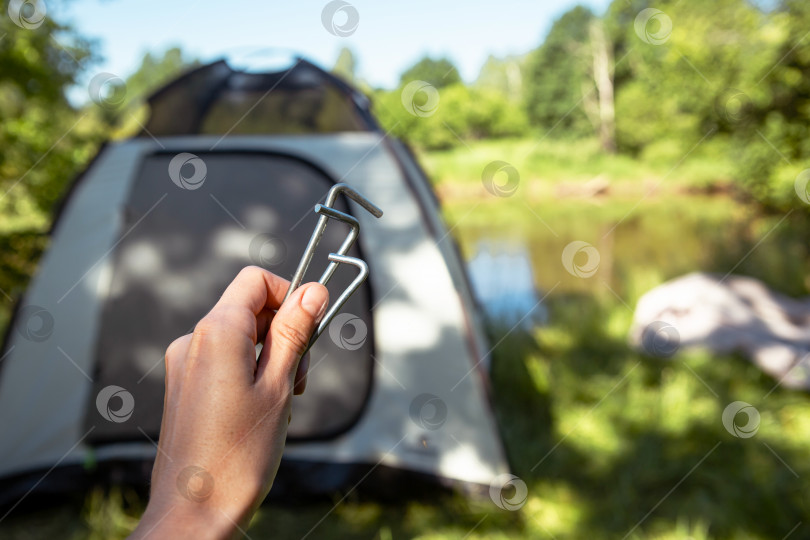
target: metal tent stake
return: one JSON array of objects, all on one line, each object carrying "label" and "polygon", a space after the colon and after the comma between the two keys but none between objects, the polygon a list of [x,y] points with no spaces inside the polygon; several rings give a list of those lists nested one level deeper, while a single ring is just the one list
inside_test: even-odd
[{"label": "metal tent stake", "polygon": [[357,191],[344,183],[338,183],[329,190],[325,203],[315,205],[314,210],[320,217],[294,274],[284,300],[288,299],[295,289],[301,285],[304,276],[312,260],[315,251],[325,231],[329,219],[334,219],[350,225],[350,230],[337,252],[328,254],[329,263],[318,282],[325,286],[331,278],[340,263],[354,266],[359,269],[358,275],[336,300],[327,312],[313,335],[305,352],[309,350],[343,306],[366,279],[369,272],[367,264],[360,259],[346,255],[353,245],[359,233],[359,222],[352,216],[332,208],[338,196],[344,194],[356,202],[366,210],[377,218],[381,217],[384,212]]}]

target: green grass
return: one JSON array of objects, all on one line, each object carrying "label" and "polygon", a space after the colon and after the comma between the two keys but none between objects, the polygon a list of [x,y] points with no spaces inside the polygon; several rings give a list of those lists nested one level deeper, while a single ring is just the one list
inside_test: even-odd
[{"label": "green grass", "polygon": [[[789,539],[810,536],[810,437],[810,400],[805,393],[775,388],[775,381],[741,358],[688,351],[669,360],[645,358],[626,344],[635,301],[649,288],[691,270],[734,272],[760,277],[777,289],[792,295],[807,295],[808,260],[806,227],[798,213],[782,222],[726,197],[666,196],[611,197],[605,200],[537,200],[527,195],[543,175],[526,177],[512,198],[485,197],[448,203],[444,211],[464,254],[471,256],[484,239],[527,245],[538,284],[546,290],[559,283],[548,299],[551,323],[532,334],[513,332],[494,323],[488,328],[492,344],[504,338],[493,354],[492,383],[495,410],[513,472],[526,482],[530,497],[518,512],[501,511],[488,499],[471,499],[458,494],[439,494],[426,499],[382,503],[354,492],[341,503],[339,493],[330,501],[291,505],[265,504],[248,532],[252,538],[300,538],[318,524],[309,538],[427,539],[584,538],[713,539],[781,539],[800,523]],[[122,538],[133,528],[145,502],[127,490],[115,489],[108,493],[93,491],[82,500],[9,517],[0,526],[1,538]],[[520,153],[500,141],[435,156],[427,167],[437,167],[441,181],[480,182],[480,163],[491,159],[512,159]],[[586,240],[598,248],[603,260],[596,275],[588,279],[574,278],[561,267],[561,248],[574,239]],[[753,404],[761,414],[760,430],[750,439],[736,439],[723,428],[720,415],[727,404],[738,399]],[[633,181],[666,171],[609,157],[611,175]],[[582,164],[559,156],[569,172],[598,173],[584,148]],[[3,264],[4,275],[19,267],[18,284],[30,268],[19,262]],[[560,156],[578,151],[560,146]],[[543,144],[543,152],[554,154],[554,146]]]},{"label": "green grass", "polygon": [[[589,139],[572,141],[537,138],[529,138],[480,141],[445,151],[420,152],[419,158],[437,185],[480,183],[482,171],[486,165],[495,160],[507,161],[518,170],[522,182],[541,181],[548,184],[564,182],[575,183],[602,177],[609,181],[634,182],[650,181],[686,187],[704,187],[720,182],[728,182],[732,177],[733,164],[729,160],[720,140],[704,143],[691,151],[672,142],[655,145],[638,159],[625,155],[608,155],[601,151],[597,140]],[[688,159],[683,158],[688,152]]]},{"label": "green grass", "polygon": [[[497,411],[515,474],[528,482],[531,498],[521,512],[524,527],[513,532],[515,537],[545,537],[531,528],[538,522],[557,538],[621,538],[632,530],[631,538],[781,538],[802,521],[795,537],[806,537],[810,502],[809,467],[803,457],[809,451],[810,401],[805,393],[774,388],[776,382],[743,359],[686,351],[669,361],[644,358],[626,344],[634,304],[646,290],[668,279],[696,270],[752,275],[787,294],[807,295],[807,236],[803,216],[782,221],[724,197],[674,196],[637,200],[611,199],[605,204],[577,200],[532,202],[517,194],[511,198],[450,203],[445,212],[456,226],[462,251],[469,257],[482,241],[518,242],[528,247],[537,283],[546,289],[556,286],[549,299],[551,325],[532,336],[513,336],[496,350],[493,375]],[[598,273],[588,280],[569,275],[561,263],[561,251],[571,240],[585,240],[598,248],[602,258]],[[737,439],[727,433],[720,422],[724,407],[737,399],[755,405],[762,417],[759,431],[752,439]]]},{"label": "green grass", "polygon": [[[512,513],[497,509],[489,500],[467,500],[459,495],[443,495],[429,500],[382,504],[353,495],[341,503],[315,530],[310,538],[415,538],[436,539],[467,538],[620,538],[641,521],[630,538],[781,538],[810,511],[810,491],[779,460],[784,460],[802,479],[810,475],[807,462],[810,404],[804,394],[778,389],[764,399],[775,383],[744,360],[692,354],[668,362],[645,358],[627,349],[624,332],[629,316],[626,308],[606,295],[571,293],[554,297],[550,307],[554,323],[534,336],[514,335],[505,340],[495,353],[493,376],[495,407],[514,473],[528,483],[529,499],[520,511]],[[91,492],[83,507],[62,507],[10,518],[0,528],[0,535],[10,538],[46,538],[58,531],[60,537],[121,538],[134,526],[143,501],[130,499],[127,511],[120,490],[108,496]],[[333,507],[333,502],[304,505],[262,507],[249,532],[252,538],[301,538]],[[719,419],[725,405],[737,399],[753,403],[763,415],[760,430],[753,439],[735,439],[724,430]]]}]

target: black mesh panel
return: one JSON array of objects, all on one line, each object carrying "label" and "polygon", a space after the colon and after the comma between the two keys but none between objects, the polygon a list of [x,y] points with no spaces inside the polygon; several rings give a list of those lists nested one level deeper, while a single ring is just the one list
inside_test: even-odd
[{"label": "black mesh panel", "polygon": [[[207,153],[199,155],[208,173],[197,189],[184,189],[172,183],[168,170],[174,154],[161,154],[145,158],[128,200],[121,237],[113,253],[114,269],[109,296],[104,306],[97,348],[95,381],[86,423],[96,427],[91,436],[94,442],[142,438],[141,429],[154,439],[159,433],[163,402],[164,380],[163,352],[172,340],[192,330],[196,322],[206,314],[242,267],[255,263],[287,278],[291,277],[316,221],[312,206],[321,200],[333,182],[312,166],[292,158],[270,154]],[[306,394],[294,399],[290,439],[328,438],[350,427],[360,415],[369,393],[373,368],[369,289],[367,283],[351,299],[342,312],[359,315],[368,338],[357,348],[352,324],[334,339],[327,330],[311,351],[310,371]],[[135,407],[131,417],[122,422],[105,420],[95,407],[98,392],[110,385],[121,386],[133,395]],[[327,252],[336,250],[349,228],[341,223],[331,221],[305,281],[316,281],[326,264]],[[356,273],[353,267],[340,267],[328,286],[333,299],[350,283]],[[193,163],[182,168],[182,177],[194,180]],[[122,403],[113,397],[110,407],[114,412]],[[348,212],[342,198],[335,207]],[[361,256],[355,246],[350,255]]]}]

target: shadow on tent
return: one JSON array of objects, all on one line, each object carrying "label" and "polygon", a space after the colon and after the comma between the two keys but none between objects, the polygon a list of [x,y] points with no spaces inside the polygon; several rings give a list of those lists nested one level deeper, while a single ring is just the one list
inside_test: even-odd
[{"label": "shadow on tent", "polygon": [[[222,60],[180,76],[149,99],[151,116],[140,136],[106,145],[70,191],[55,222],[51,242],[9,328],[0,373],[0,481],[3,504],[15,505],[30,494],[64,493],[98,480],[147,485],[162,413],[165,346],[192,329],[242,267],[254,263],[289,279],[315,224],[314,206],[337,181],[348,183],[385,210],[379,221],[341,197],[335,207],[356,217],[362,226],[359,242],[348,254],[367,261],[371,276],[313,348],[307,393],[294,399],[288,444],[272,495],[308,496],[374,485],[379,494],[398,496],[408,485],[441,484],[482,491],[508,470],[488,396],[487,375],[482,367],[488,350],[463,269],[425,176],[406,147],[379,130],[366,97],[332,75],[299,58],[286,72],[254,73],[234,70]],[[345,235],[344,224],[330,224],[307,278],[312,281]],[[333,299],[351,280],[354,272],[341,267],[329,285]]]}]

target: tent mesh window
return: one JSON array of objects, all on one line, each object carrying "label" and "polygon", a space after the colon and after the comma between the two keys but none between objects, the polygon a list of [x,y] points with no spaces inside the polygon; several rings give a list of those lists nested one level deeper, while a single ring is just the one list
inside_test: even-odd
[{"label": "tent mesh window", "polygon": [[[217,134],[224,133],[233,127],[231,134],[292,134],[325,133],[340,131],[359,131],[363,128],[355,114],[345,103],[347,98],[335,90],[327,87],[286,91],[275,91],[262,98],[264,92],[236,90],[223,93],[210,108],[201,128],[202,134]],[[244,116],[244,120],[234,127],[234,118],[239,118]]]},{"label": "tent mesh window", "polygon": [[[296,158],[279,154],[211,152],[197,154],[206,165],[206,178],[196,189],[181,189],[172,183],[167,173],[173,154],[156,153],[144,159],[125,204],[121,234],[113,255],[113,275],[104,302],[97,343],[92,399],[109,384],[125,387],[133,394],[136,403],[132,417],[123,423],[107,422],[97,413],[95,403],[88,403],[85,425],[94,427],[90,441],[96,443],[142,439],[141,430],[154,439],[159,433],[164,395],[164,351],[172,340],[191,331],[243,266],[254,264],[290,279],[317,220],[312,206],[320,201],[334,182],[322,171]],[[373,372],[373,334],[370,285],[366,283],[352,297],[341,312],[356,315],[350,324],[326,330],[311,351],[307,392],[294,399],[289,436],[291,440],[326,439],[348,430],[361,416],[369,395]],[[305,279],[316,280],[326,265],[328,252],[337,250],[349,227],[336,222],[330,223]],[[333,299],[354,279],[354,268],[339,268],[328,285]],[[344,198],[334,205],[339,211],[350,212]],[[356,245],[348,255],[364,258]],[[181,171],[186,179],[195,171]],[[108,404],[113,412],[117,404]]]},{"label": "tent mesh window", "polygon": [[160,90],[149,98],[151,114],[142,136],[161,136],[200,134],[219,135],[316,134],[379,130],[379,126],[369,113],[367,98],[336,77],[303,60],[284,71],[268,73],[247,73],[233,70],[223,61],[203,66],[186,74]]}]

